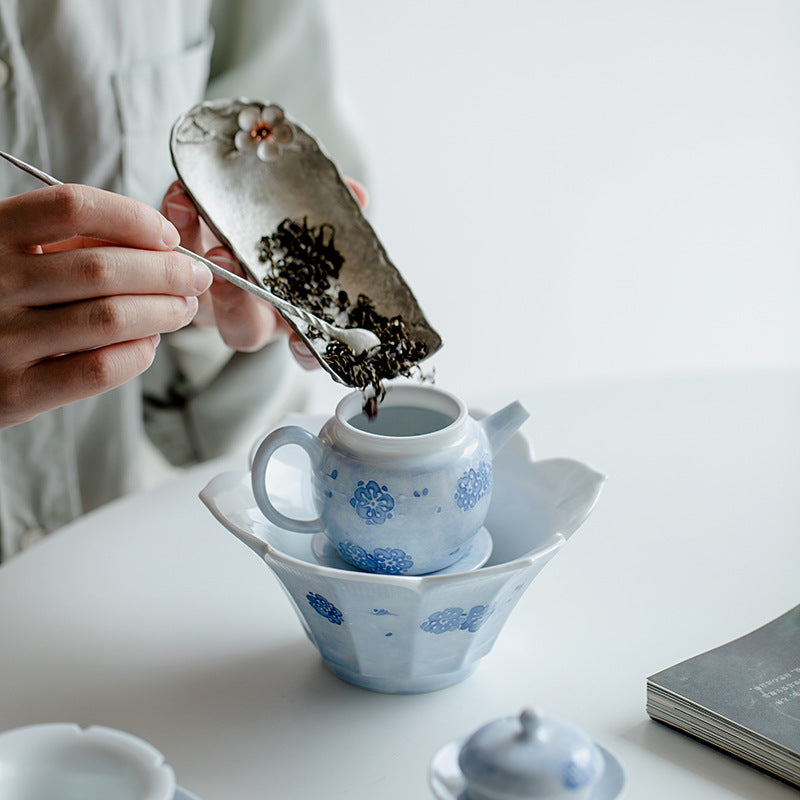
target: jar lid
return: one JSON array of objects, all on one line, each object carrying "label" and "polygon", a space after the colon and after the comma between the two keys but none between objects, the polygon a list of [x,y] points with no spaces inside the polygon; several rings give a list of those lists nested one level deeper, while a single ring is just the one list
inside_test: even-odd
[{"label": "jar lid", "polygon": [[526,709],[517,716],[503,718],[490,722],[471,735],[461,749],[458,760],[459,766],[470,790],[487,798],[500,797],[538,798],[585,797],[600,778],[604,765],[603,757],[597,747],[586,734],[574,726],[547,716],[536,710]]}]

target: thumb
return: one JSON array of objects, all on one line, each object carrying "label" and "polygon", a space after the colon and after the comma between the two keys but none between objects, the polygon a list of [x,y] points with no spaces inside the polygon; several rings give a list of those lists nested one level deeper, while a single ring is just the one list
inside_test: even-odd
[{"label": "thumb", "polygon": [[175,181],[166,192],[162,202],[162,213],[177,229],[181,237],[181,244],[190,250],[198,251],[201,241],[201,230],[200,221],[195,206],[183,189],[179,181]]}]

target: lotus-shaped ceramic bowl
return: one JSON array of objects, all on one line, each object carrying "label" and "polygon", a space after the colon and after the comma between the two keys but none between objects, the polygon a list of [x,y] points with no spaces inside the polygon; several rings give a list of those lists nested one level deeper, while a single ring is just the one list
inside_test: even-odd
[{"label": "lotus-shaped ceramic bowl", "polygon": [[[517,434],[495,458],[493,496],[485,525],[493,540],[492,556],[482,567],[462,572],[455,569],[419,576],[373,574],[321,561],[312,536],[282,530],[265,520],[253,498],[249,471],[229,472],[214,477],[199,495],[214,516],[233,534],[257,553],[275,573],[288,595],[309,638],[317,648],[327,668],[345,681],[372,690],[396,693],[424,692],[443,688],[467,677],[491,648],[512,610],[528,585],[586,519],[596,502],[606,477],[583,464],[566,458],[533,460],[525,439]],[[301,457],[292,462],[292,448],[286,448],[272,467],[271,494],[286,513],[313,516],[310,496],[298,496],[298,487],[308,485]],[[324,419],[294,414],[288,422],[303,425],[316,434]]]}]

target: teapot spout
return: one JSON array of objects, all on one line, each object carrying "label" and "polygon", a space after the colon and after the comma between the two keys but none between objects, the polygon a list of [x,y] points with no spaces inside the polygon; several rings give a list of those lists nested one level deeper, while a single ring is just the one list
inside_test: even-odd
[{"label": "teapot spout", "polygon": [[487,436],[493,458],[499,452],[528,418],[530,414],[519,401],[515,401],[479,422]]}]

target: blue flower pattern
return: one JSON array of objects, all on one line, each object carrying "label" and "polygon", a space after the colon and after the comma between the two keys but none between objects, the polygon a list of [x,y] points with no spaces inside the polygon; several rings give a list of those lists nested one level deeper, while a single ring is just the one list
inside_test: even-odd
[{"label": "blue flower pattern", "polygon": [[411,568],[414,563],[410,555],[400,548],[376,548],[372,553],[368,552],[362,547],[349,541],[338,543],[337,548],[341,556],[355,566],[366,571],[379,572],[386,574],[402,574]]},{"label": "blue flower pattern", "polygon": [[420,627],[423,631],[437,635],[458,630],[464,630],[475,634],[491,615],[492,610],[489,606],[477,605],[466,611],[460,607],[450,607],[429,615],[428,619],[421,623]]},{"label": "blue flower pattern", "polygon": [[398,548],[376,548],[371,557],[374,561],[376,570],[383,573],[390,574],[400,574],[406,571],[412,567],[414,562],[406,552]]},{"label": "blue flower pattern", "polygon": [[341,556],[347,561],[357,567],[364,570],[371,571],[371,561],[368,553],[364,548],[351,542],[347,541],[338,543],[337,548]]},{"label": "blue flower pattern", "polygon": [[472,607],[466,615],[466,619],[461,623],[461,629],[472,633],[476,633],[490,615],[490,610],[488,606],[480,605]]},{"label": "blue flower pattern", "polygon": [[426,632],[436,634],[440,634],[456,630],[460,627],[464,614],[463,608],[458,607],[451,607],[430,615],[427,620],[420,625],[421,629]]},{"label": "blue flower pattern", "polygon": [[562,778],[562,782],[565,788],[570,789],[579,789],[589,784],[595,778],[595,770],[591,761],[587,761],[580,763],[575,760],[570,760],[564,767]]},{"label": "blue flower pattern", "polygon": [[364,481],[359,481],[353,497],[350,499],[350,503],[360,518],[364,519],[367,525],[380,525],[392,517],[391,512],[395,505],[394,498],[389,494],[386,486],[381,486],[374,480],[370,480],[365,485]]},{"label": "blue flower pattern", "polygon": [[482,461],[477,468],[470,468],[458,479],[454,498],[458,507],[466,511],[472,509],[485,496],[490,492],[492,485],[492,467],[490,461]]},{"label": "blue flower pattern", "polygon": [[327,618],[332,624],[341,625],[343,620],[343,614],[339,609],[324,597],[318,593],[310,592],[305,596],[311,607],[322,616]]}]

